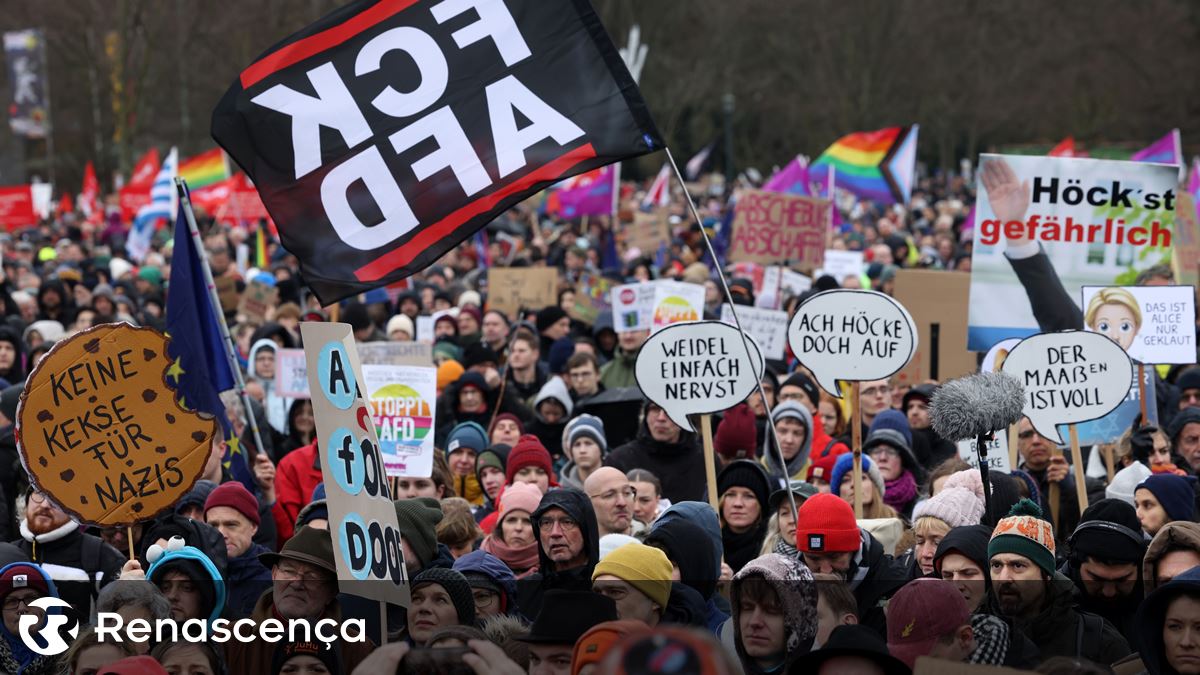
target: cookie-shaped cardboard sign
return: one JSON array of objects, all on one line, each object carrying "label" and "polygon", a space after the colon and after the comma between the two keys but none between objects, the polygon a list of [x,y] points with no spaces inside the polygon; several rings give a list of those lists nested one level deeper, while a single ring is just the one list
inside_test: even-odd
[{"label": "cookie-shaped cardboard sign", "polygon": [[33,484],[55,503],[82,522],[103,527],[123,526],[151,518],[174,504],[198,479],[207,461],[216,424],[214,418],[181,409],[166,376],[171,364],[166,351],[167,337],[156,330],[118,323],[96,326],[53,346],[30,376],[20,402],[17,426],[20,456]]}]

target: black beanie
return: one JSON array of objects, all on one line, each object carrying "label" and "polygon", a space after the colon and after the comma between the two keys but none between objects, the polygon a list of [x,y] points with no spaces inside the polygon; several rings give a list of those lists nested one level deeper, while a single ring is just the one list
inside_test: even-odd
[{"label": "black beanie", "polygon": [[760,463],[752,460],[744,459],[734,461],[725,466],[718,475],[718,495],[723,495],[730,487],[743,487],[751,490],[760,504],[760,513],[763,518],[770,517],[767,513],[769,495],[771,486],[766,471]]},{"label": "black beanie", "polygon": [[421,586],[427,584],[436,584],[442,587],[450,597],[455,606],[458,618],[459,625],[473,626],[475,622],[475,608],[473,592],[470,582],[462,573],[449,568],[430,568],[420,572],[411,582],[414,591]]},{"label": "black beanie", "polygon": [[537,313],[536,324],[539,333],[547,329],[560,320],[568,317],[567,313],[557,305],[551,305],[544,308]]},{"label": "black beanie", "polygon": [[339,649],[333,648],[332,644],[324,644],[314,641],[304,642],[287,642],[276,647],[272,662],[272,674],[279,675],[289,659],[298,656],[308,656],[318,659],[330,673],[337,673],[342,672],[340,660]]},{"label": "black beanie", "polygon": [[797,386],[801,388],[814,406],[819,405],[820,392],[817,386],[809,376],[802,372],[796,372],[791,375],[780,385],[780,389],[789,386]]},{"label": "black beanie", "polygon": [[1108,498],[1094,502],[1084,511],[1079,524],[1070,538],[1071,556],[1078,564],[1092,557],[1102,561],[1140,564],[1145,553],[1146,544],[1135,508],[1123,500]]},{"label": "black beanie", "polygon": [[422,569],[435,557],[437,549],[436,526],[444,518],[438,500],[426,497],[394,501],[398,523],[402,536],[417,557]]}]

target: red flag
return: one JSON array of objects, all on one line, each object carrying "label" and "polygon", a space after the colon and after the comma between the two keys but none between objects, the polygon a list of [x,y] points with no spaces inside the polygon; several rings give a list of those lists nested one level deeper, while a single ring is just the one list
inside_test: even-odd
[{"label": "red flag", "polygon": [[140,207],[150,202],[150,191],[156,176],[160,169],[160,163],[159,154],[156,148],[151,148],[138,161],[128,182],[120,191],[119,196],[122,218],[127,221],[132,221]]},{"label": "red flag", "polygon": [[1087,157],[1087,153],[1081,150],[1077,150],[1075,146],[1075,142],[1073,137],[1069,136],[1057,144],[1054,148],[1049,151],[1048,156],[1055,157]]},{"label": "red flag", "polygon": [[12,186],[0,187],[0,225],[10,231],[17,228],[37,225],[38,217],[34,208],[31,186],[26,184]]},{"label": "red flag", "polygon": [[58,214],[61,215],[72,213],[74,212],[74,204],[69,192],[64,192],[58,205]]},{"label": "red flag", "polygon": [[93,163],[89,160],[86,164],[82,187],[79,197],[79,207],[89,221],[99,221],[103,214],[99,204],[100,187],[95,171]]}]

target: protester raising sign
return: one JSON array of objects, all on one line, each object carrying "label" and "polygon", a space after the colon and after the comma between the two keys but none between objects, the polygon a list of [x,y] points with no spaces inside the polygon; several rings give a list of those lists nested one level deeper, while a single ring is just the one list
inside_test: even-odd
[{"label": "protester raising sign", "polygon": [[1041,334],[1023,340],[1010,351],[1001,370],[1019,379],[1024,386],[1026,397],[1024,412],[1039,434],[1061,445],[1063,438],[1057,427],[1101,418],[1113,410],[1125,400],[1133,374],[1132,364],[1121,346],[1102,334],[1080,331],[1068,331],[1060,333]]},{"label": "protester raising sign", "polygon": [[[330,522],[340,587],[342,591],[368,598],[407,606],[409,602],[408,582],[396,512],[392,503],[370,408],[362,397],[362,376],[350,324],[303,322],[300,327],[308,364],[308,375]],[[383,583],[356,583],[371,581]]]},{"label": "protester raising sign", "polygon": [[798,308],[789,326],[788,339],[793,353],[813,374],[818,384],[833,397],[842,398],[836,380],[857,381],[883,379],[891,376],[907,364],[917,348],[918,339],[913,320],[904,307],[887,295],[872,291],[850,290],[831,290],[812,296]]},{"label": "protester raising sign", "polygon": [[558,274],[556,269],[548,267],[534,268],[510,268],[492,267],[487,270],[488,308],[500,311],[514,318],[519,310],[532,308],[538,309],[557,303],[557,288]]},{"label": "protester raising sign", "polygon": [[96,326],[55,345],[34,370],[21,397],[17,423],[18,450],[32,484],[81,522],[100,527],[123,526],[151,518],[174,505],[194,485],[208,459],[216,422],[212,417],[187,411],[175,401],[175,391],[168,385],[172,363],[166,353],[167,337],[155,330],[122,323]]},{"label": "protester raising sign", "polygon": [[977,188],[968,329],[970,351],[985,351],[1001,339],[1085,328],[1081,308],[1076,305],[1082,285],[1131,285],[1135,271],[1171,260],[1178,170],[1175,166],[1091,159],[989,155],[981,156]]},{"label": "protester raising sign", "polygon": [[731,325],[713,321],[697,321],[673,324],[659,331],[649,338],[639,351],[635,367],[635,375],[638,386],[647,399],[660,406],[675,424],[688,431],[695,431],[687,416],[691,414],[708,414],[723,411],[744,401],[755,389],[763,374],[764,362],[758,346],[751,340],[747,340]]},{"label": "protester raising sign", "polygon": [[330,14],[274,46],[241,73],[217,105],[212,121],[212,135],[254,182],[280,232],[283,245],[299,259],[303,276],[323,304],[407,277],[423,269],[509,207],[564,178],[665,147],[633,80],[589,2],[547,3],[537,0],[478,3],[426,2],[388,3],[360,0]]},{"label": "protester raising sign", "polygon": [[786,262],[810,270],[822,266],[831,215],[829,200],[756,190],[744,190],[739,193],[735,209],[732,237],[728,254],[728,260],[769,264]]},{"label": "protester raising sign", "polygon": [[1153,286],[1107,287],[1083,286],[1081,307],[1084,311],[1084,323],[1087,330],[1101,333],[1114,340],[1128,352],[1130,359],[1143,364],[1190,364],[1196,362],[1195,325],[1195,289],[1190,286]]}]

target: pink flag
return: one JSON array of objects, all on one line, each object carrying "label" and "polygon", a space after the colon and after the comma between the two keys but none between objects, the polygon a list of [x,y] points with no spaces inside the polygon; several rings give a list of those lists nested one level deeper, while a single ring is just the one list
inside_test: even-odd
[{"label": "pink flag", "polygon": [[808,177],[807,161],[798,155],[783,168],[773,175],[761,188],[766,191],[781,192],[808,195]]},{"label": "pink flag", "polygon": [[1136,161],[1183,165],[1180,131],[1178,129],[1174,129],[1166,135],[1133,155],[1130,160]]}]

